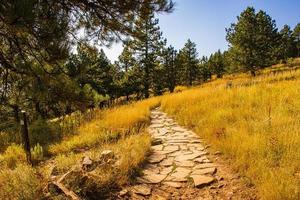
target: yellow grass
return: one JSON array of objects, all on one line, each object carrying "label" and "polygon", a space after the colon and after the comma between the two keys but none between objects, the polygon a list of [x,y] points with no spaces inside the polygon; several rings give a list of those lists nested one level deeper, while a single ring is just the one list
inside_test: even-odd
[{"label": "yellow grass", "polygon": [[102,111],[97,112],[104,112],[98,115],[103,117],[93,120],[90,122],[86,123],[79,127],[79,134],[66,139],[61,142],[57,144],[51,145],[49,148],[49,152],[53,154],[66,153],[77,149],[84,148],[91,148],[97,146],[95,145],[116,141],[121,138],[123,138],[127,135],[140,132],[150,121],[149,117],[151,108],[159,105],[159,98],[153,98],[146,100],[142,101],[132,104],[118,107]]},{"label": "yellow grass", "polygon": [[209,142],[215,150],[221,150],[230,161],[236,170],[248,177],[255,184],[262,199],[274,200],[289,199],[300,199],[300,179],[299,175],[300,169],[300,72],[285,72],[280,75],[250,78],[245,75],[241,75],[238,77],[229,77],[206,84],[200,87],[184,91],[181,93],[165,96],[162,100],[162,109],[173,116],[182,124],[192,128]]}]

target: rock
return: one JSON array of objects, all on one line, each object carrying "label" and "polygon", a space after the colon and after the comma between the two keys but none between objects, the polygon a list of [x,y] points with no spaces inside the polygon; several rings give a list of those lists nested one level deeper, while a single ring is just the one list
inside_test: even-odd
[{"label": "rock", "polygon": [[183,132],[187,131],[187,130],[179,126],[175,126],[177,127],[172,127],[172,130],[176,132]]},{"label": "rock", "polygon": [[100,156],[100,160],[106,162],[109,160],[114,158],[114,154],[113,151],[109,150],[105,150],[101,152]]},{"label": "rock", "polygon": [[199,153],[191,153],[193,154],[184,155],[180,155],[176,157],[175,156],[175,161],[181,162],[182,161],[188,160],[192,160],[202,155]]},{"label": "rock", "polygon": [[177,167],[179,168],[176,168],[172,174],[168,177],[168,180],[173,181],[178,181],[180,182],[187,181],[186,177],[190,174],[191,170],[186,168],[181,167]]},{"label": "rock", "polygon": [[156,184],[161,182],[165,179],[167,175],[159,174],[149,174],[145,175],[140,178],[138,178],[138,181],[142,183],[147,183]]},{"label": "rock", "polygon": [[171,187],[177,188],[181,188],[182,187],[182,183],[178,182],[168,181],[162,183],[164,184]]},{"label": "rock", "polygon": [[90,156],[84,156],[82,162],[82,169],[86,171],[91,171],[96,168],[96,165],[93,165],[93,161],[88,157]]},{"label": "rock", "polygon": [[180,162],[175,162],[176,165],[180,167],[193,167],[195,163],[192,161],[189,160],[185,160]]},{"label": "rock", "polygon": [[159,133],[162,135],[164,135],[170,132],[169,130],[165,128],[161,128],[160,130],[159,128]]},{"label": "rock", "polygon": [[128,194],[128,190],[126,189],[124,189],[120,191],[119,194],[120,197],[123,197]]},{"label": "rock", "polygon": [[154,147],[154,145],[158,145],[162,144],[162,139],[158,138],[156,138],[152,140],[151,143]]},{"label": "rock", "polygon": [[201,187],[206,186],[214,182],[214,178],[209,176],[201,175],[191,175],[190,177],[193,179],[195,187]]},{"label": "rock", "polygon": [[157,154],[155,153],[151,155],[148,159],[149,162],[152,163],[158,163],[162,161],[162,160],[166,158],[166,155],[162,154]]},{"label": "rock", "polygon": [[173,165],[174,159],[174,157],[169,157],[163,160],[163,161],[159,163],[159,165],[167,167]]},{"label": "rock", "polygon": [[201,175],[208,174],[213,175],[216,171],[217,170],[214,166],[213,168],[207,168],[195,170],[192,172],[192,175]]},{"label": "rock", "polygon": [[163,145],[153,145],[155,146],[151,146],[151,150],[156,151],[161,151],[163,149]]},{"label": "rock", "polygon": [[165,151],[172,151],[173,152],[179,150],[179,146],[177,145],[169,145],[167,146],[166,146],[162,149]]},{"label": "rock", "polygon": [[144,184],[142,185],[138,185],[134,186],[131,190],[133,193],[138,194],[145,196],[147,196],[151,194],[151,188]]},{"label": "rock", "polygon": [[216,167],[216,165],[212,163],[201,163],[203,164],[198,164],[193,168],[196,169],[202,169]]},{"label": "rock", "polygon": [[83,158],[82,165],[87,165],[85,166],[90,165],[93,163],[91,159],[87,156],[86,156]]},{"label": "rock", "polygon": [[171,166],[169,167],[163,168],[160,172],[160,174],[167,175],[173,171],[173,167]]}]

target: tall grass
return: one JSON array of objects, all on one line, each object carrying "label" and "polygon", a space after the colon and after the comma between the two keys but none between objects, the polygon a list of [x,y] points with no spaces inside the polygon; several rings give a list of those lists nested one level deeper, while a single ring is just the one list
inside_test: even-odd
[{"label": "tall grass", "polygon": [[235,169],[251,179],[256,186],[262,199],[274,200],[287,199],[300,199],[300,177],[295,175],[300,171],[300,85],[299,71],[295,72],[286,72],[279,75],[253,78],[242,77],[236,78],[231,78],[230,88],[228,85],[228,80],[224,79],[209,83],[199,88],[192,89],[176,94],[165,96],[162,100],[162,108],[168,113],[176,118],[180,123],[192,128],[211,143],[213,148],[221,150],[227,158],[229,158]]},{"label": "tall grass", "polygon": [[101,118],[93,120],[90,122],[86,123],[79,127],[77,135],[67,138],[61,142],[50,146],[48,151],[53,154],[65,153],[76,150],[81,149],[88,149],[96,146],[96,145],[108,143],[116,141],[127,136],[128,135],[140,132],[150,121],[150,109],[154,107],[159,105],[159,98],[152,98],[147,100],[142,101],[132,104],[118,107],[102,111],[97,111],[101,113]]}]

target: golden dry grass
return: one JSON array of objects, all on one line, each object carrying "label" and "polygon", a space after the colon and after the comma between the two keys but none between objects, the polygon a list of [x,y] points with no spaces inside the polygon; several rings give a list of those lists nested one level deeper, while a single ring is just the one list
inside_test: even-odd
[{"label": "golden dry grass", "polygon": [[278,75],[252,78],[245,75],[241,75],[237,77],[229,77],[206,84],[200,87],[184,91],[180,93],[166,96],[162,98],[162,109],[173,116],[182,124],[193,129],[210,143],[211,143],[213,148],[221,150],[230,161],[236,170],[248,177],[255,184],[262,199],[274,200],[289,199],[300,199],[300,193],[300,99],[300,72],[291,72],[287,71]]},{"label": "golden dry grass", "polygon": [[159,98],[152,98],[132,104],[96,112],[101,112],[103,113],[96,115],[102,118],[97,118],[91,121],[80,126],[78,130],[79,134],[65,139],[59,143],[50,146],[49,151],[52,155],[63,153],[67,153],[77,149],[83,148],[88,149],[96,146],[96,145],[114,142],[131,134],[138,133],[149,123],[150,119],[149,117],[151,108],[159,105]]}]

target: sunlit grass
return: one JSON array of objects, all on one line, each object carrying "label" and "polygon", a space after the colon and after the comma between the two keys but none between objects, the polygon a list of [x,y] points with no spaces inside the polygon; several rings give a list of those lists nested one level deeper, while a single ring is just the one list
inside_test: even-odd
[{"label": "sunlit grass", "polygon": [[173,116],[182,124],[194,129],[197,133],[205,138],[216,149],[221,150],[230,161],[236,170],[250,178],[255,185],[262,199],[300,199],[300,177],[294,175],[300,171],[300,79],[300,71],[292,72],[287,71],[278,75],[252,78],[245,75],[235,78],[217,80],[197,88],[188,90],[181,93],[165,96],[162,100],[162,109]]},{"label": "sunlit grass", "polygon": [[148,124],[150,120],[150,109],[154,107],[159,105],[159,98],[153,98],[146,100],[142,101],[132,104],[118,107],[102,111],[101,118],[93,120],[80,126],[78,130],[79,134],[66,139],[61,142],[57,144],[51,145],[49,148],[49,152],[53,154],[65,153],[83,148],[84,149],[88,149],[94,147],[99,144],[107,143],[119,140],[121,138],[123,138],[127,135],[137,133],[141,131]]}]

